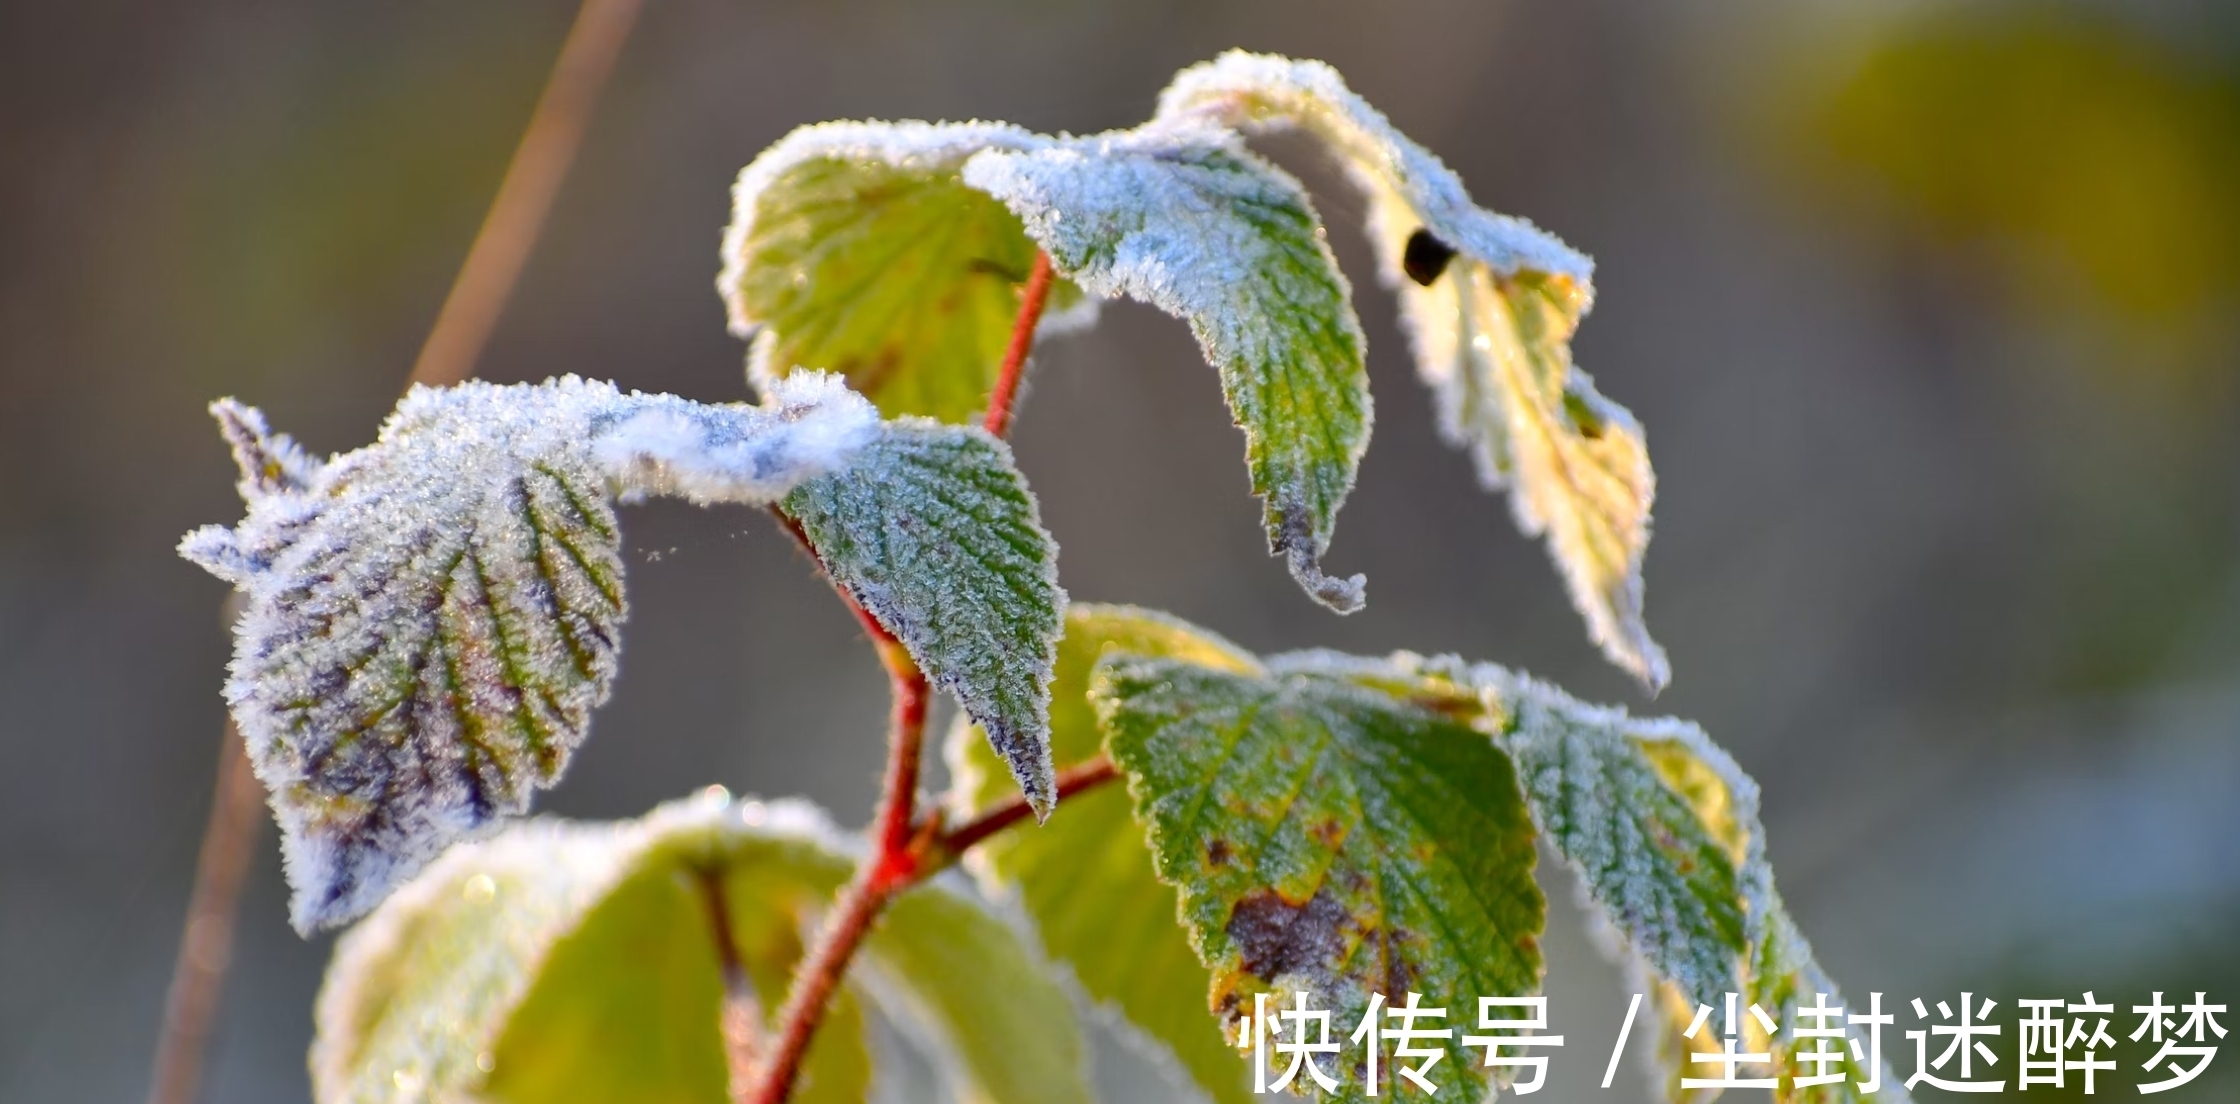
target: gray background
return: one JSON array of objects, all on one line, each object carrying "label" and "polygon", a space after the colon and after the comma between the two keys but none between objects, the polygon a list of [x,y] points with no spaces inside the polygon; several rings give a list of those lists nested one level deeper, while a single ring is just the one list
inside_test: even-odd
[{"label": "gray background", "polygon": [[[2086,7],[1722,3],[951,2],[654,0],[482,369],[500,381],[572,372],[718,401],[742,396],[741,356],[710,287],[731,174],[795,124],[840,117],[998,118],[1077,133],[1140,121],[1172,70],[1235,45],[1321,57],[1462,172],[1482,202],[1532,218],[1598,258],[1600,302],[1577,340],[1580,363],[1648,425],[1662,491],[1647,569],[1650,625],[1672,654],[1675,683],[1653,704],[1594,654],[1544,554],[1440,444],[1354,226],[1361,205],[1295,145],[1272,148],[1316,186],[1369,333],[1378,430],[1329,562],[1370,576],[1368,611],[1340,620],[1308,602],[1264,551],[1234,432],[1185,328],[1138,306],[1110,306],[1099,330],[1046,345],[1015,437],[1075,597],[1167,608],[1257,648],[1450,651],[1530,669],[1586,696],[1698,719],[1762,782],[1780,884],[1831,969],[1853,993],[2144,998],[2149,989],[2236,995],[2240,870],[2240,446],[2235,19],[2208,2]],[[239,515],[205,401],[234,393],[321,451],[363,444],[394,397],[518,134],[572,9],[555,2],[84,2],[0,7],[0,1018],[0,1101],[129,1100],[141,1093],[221,731],[221,587],[171,554],[186,528]],[[715,781],[754,794],[804,793],[857,822],[875,796],[884,685],[852,622],[765,517],[662,503],[628,511],[633,616],[620,688],[548,811],[622,817]],[[330,941],[291,935],[267,827],[208,1078],[210,1101],[302,1100],[310,1003]],[[1634,1066],[1611,1093],[1594,1089],[1626,998],[1579,931],[1557,880],[1548,969],[1565,1050],[1550,1099],[1639,1099]],[[2049,64],[2014,78],[1964,52],[1890,75],[1862,61],[1942,36]],[[1935,123],[1877,132],[1828,107],[1849,90]],[[1101,1074],[1117,1099],[1166,1099],[1143,1065],[1107,1048]]]}]

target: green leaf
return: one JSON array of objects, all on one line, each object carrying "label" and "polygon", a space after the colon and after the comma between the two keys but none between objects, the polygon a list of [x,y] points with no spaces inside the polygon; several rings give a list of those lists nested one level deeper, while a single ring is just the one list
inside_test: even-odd
[{"label": "green leaf", "polygon": [[799,523],[833,580],[901,642],[934,684],[952,693],[1004,760],[1038,815],[1046,816],[1056,797],[1049,741],[1049,686],[1066,598],[1055,579],[1056,546],[1039,522],[1036,501],[1014,467],[1008,446],[979,430],[910,419],[894,422],[846,468],[809,481],[784,500],[782,509]]},{"label": "green leaf", "polygon": [[[1865,1007],[1849,1008],[1834,982],[1815,961],[1809,945],[1782,904],[1767,858],[1756,783],[1695,725],[1668,719],[1631,721],[1629,730],[1671,792],[1683,796],[1703,827],[1731,856],[1750,940],[1738,991],[1782,1023],[1794,1027],[1796,1007],[1825,992],[1829,1004],[1864,1013]],[[1911,1099],[1886,1062],[1878,1072],[1847,1058],[1842,1067],[1850,1075],[1844,1083],[1798,1089],[1792,1081],[1801,1068],[1795,1056],[1811,1042],[1784,1033],[1750,1049],[1770,1049],[1781,1084],[1773,1096],[1777,1104],[1841,1104],[1863,1100],[1897,1104]],[[1690,1047],[1714,1052],[1718,1045],[1705,1036],[1691,1042],[1678,1036],[1696,1009],[1677,979],[1659,981],[1668,1020],[1667,1039],[1657,1047],[1657,1058],[1665,1065],[1671,1100],[1685,1104],[1710,1099],[1716,1092],[1690,1094],[1678,1086]],[[1877,1080],[1878,1092],[1864,1093],[1858,1085]],[[1654,964],[1644,960],[1637,970],[1654,973]],[[1864,1033],[1852,1030],[1864,1052]],[[1687,1073],[1701,1075],[1699,1065]]]},{"label": "green leaf", "polygon": [[[734,947],[764,1013],[779,1009],[815,919],[849,875],[852,864],[821,816],[798,804],[732,807],[713,797],[664,807],[621,833],[635,837],[628,873],[535,961],[536,981],[504,1021],[492,1048],[492,1068],[477,1089],[483,1099],[519,1104],[601,1101],[718,1102],[726,1099],[727,1070],[720,1029],[723,998],[722,960],[714,936],[713,894],[721,893]],[[836,997],[804,1060],[795,1100],[852,1104],[867,1100],[872,1066],[859,999],[845,987]],[[583,826],[587,836],[615,829]]]},{"label": "green leaf", "polygon": [[249,515],[237,527],[204,527],[182,541],[181,553],[246,592],[227,697],[282,828],[294,923],[302,932],[341,922],[369,908],[452,841],[527,806],[534,791],[555,783],[612,683],[625,608],[614,494],[676,494],[702,501],[770,502],[810,476],[844,466],[877,429],[875,411],[829,376],[805,375],[772,392],[769,406],[706,405],[569,378],[534,385],[416,388],[401,401],[375,444],[321,463],[267,429],[260,413],[227,400],[212,407],[235,450]]},{"label": "green leaf", "polygon": [[530,821],[491,839],[455,847],[387,900],[373,916],[341,938],[316,1007],[316,1036],[310,1058],[315,1099],[323,1103],[428,1100],[481,1080],[499,1027],[532,986],[544,956],[623,875],[634,848],[622,833]]},{"label": "green leaf", "polygon": [[1213,128],[1166,125],[1032,149],[988,149],[966,163],[963,180],[1008,204],[1061,271],[1094,295],[1135,297],[1189,323],[1209,362],[1217,368],[1234,419],[1244,429],[1253,488],[1262,498],[1269,544],[1311,595],[1342,613],[1361,607],[1363,580],[1327,578],[1319,564],[1369,438],[1371,410],[1361,333],[1350,304],[1350,288],[1324,242],[1320,220],[1297,181],[1236,146],[1234,136]]},{"label": "green leaf", "polygon": [[[1008,126],[844,123],[803,127],[767,150],[743,171],[734,192],[734,216],[723,246],[725,267],[719,282],[735,332],[753,338],[749,373],[759,387],[800,367],[837,371],[889,416],[922,415],[948,422],[976,422],[987,405],[1020,303],[1019,292],[1036,251],[1015,215],[958,177],[964,160],[980,149],[1030,147],[1049,141]],[[1041,335],[1094,319],[1094,304],[1068,281],[1053,286]]]},{"label": "green leaf", "polygon": [[[719,1029],[723,982],[711,901],[720,892],[732,938],[765,1013],[779,1006],[806,936],[854,867],[853,846],[812,809],[796,802],[731,804],[719,795],[665,806],[642,820],[615,825],[526,824],[453,850],[341,940],[321,996],[312,1060],[315,1098],[322,1103],[473,1098],[527,1104],[613,1100],[718,1104],[726,1099],[726,1066]],[[1007,923],[938,882],[901,896],[871,935],[811,1047],[794,1100],[836,1103],[866,1100],[871,1072],[861,1001],[921,1026],[956,1097],[991,1104],[1086,1100],[1080,1034],[1067,996]]]},{"label": "green leaf", "polygon": [[1716,1005],[1727,991],[1741,991],[1742,966],[1750,950],[1743,893],[1735,867],[1744,857],[1732,851],[1684,793],[1668,783],[1661,765],[1676,770],[1674,722],[1640,722],[1617,710],[1588,706],[1545,684],[1488,668],[1486,673],[1509,720],[1501,742],[1514,758],[1539,829],[1581,878],[1596,905],[1659,976],[1673,980],[1691,1001]]},{"label": "green leaf", "polygon": [[[1841,1006],[1844,1002],[1834,983],[1813,958],[1810,947],[1775,894],[1769,904],[1768,928],[1753,960],[1750,999],[1769,1010],[1784,1009],[1783,1022],[1789,1022],[1799,1004],[1810,1004],[1818,993],[1827,993],[1829,1005]],[[1814,1067],[1801,1063],[1799,1057],[1815,1040],[1799,1040],[1786,1033],[1772,1039],[1772,1052],[1776,1066],[1784,1071],[1783,1083],[1773,1096],[1777,1104],[1850,1104],[1867,1101],[1890,1104],[1910,1101],[1909,1094],[1886,1061],[1878,1071],[1853,1057],[1844,1041],[1830,1040],[1827,1048],[1844,1050],[1845,1056],[1838,1068],[1848,1076],[1837,1084],[1796,1087],[1790,1074],[1814,1072]],[[1865,1092],[1859,1087],[1870,1082],[1877,1083],[1877,1092]],[[1863,1006],[1845,1010],[1863,1015],[1868,1010]],[[1884,1046],[1891,1046],[1890,1032],[1885,1032]]]},{"label": "green leaf", "polygon": [[1421,375],[1439,398],[1442,433],[1452,444],[1470,451],[1488,488],[1509,490],[1517,522],[1527,534],[1543,534],[1594,639],[1610,659],[1656,689],[1669,680],[1669,665],[1643,624],[1641,569],[1655,488],[1641,428],[1625,409],[1603,398],[1571,361],[1568,342],[1593,298],[1590,260],[1529,223],[1478,208],[1453,172],[1347,87],[1337,72],[1323,63],[1235,52],[1181,73],[1162,96],[1157,119],[1176,124],[1209,122],[1256,131],[1295,127],[1308,131],[1338,156],[1368,199],[1368,225],[1384,282],[1396,291]]},{"label": "green leaf", "polygon": [[[1418,991],[1468,1026],[1477,999],[1537,993],[1545,902],[1534,880],[1533,831],[1510,762],[1484,735],[1459,722],[1322,670],[1274,665],[1269,674],[1239,673],[1170,660],[1114,658],[1101,669],[1092,691],[1114,757],[1127,772],[1138,818],[1147,824],[1160,878],[1179,890],[1194,946],[1214,977],[1209,1002],[1228,1021],[1253,1009],[1257,992],[1280,1004],[1302,989],[1341,1026],[1358,1022],[1374,991],[1395,999]],[[1450,1042],[1433,1080],[1468,1097],[1485,1091],[1486,1073],[1458,1040]],[[1343,1100],[1368,1099],[1358,1066],[1340,1071]]]},{"label": "green leaf", "polygon": [[[1115,1010],[1132,1026],[1131,1041],[1147,1044],[1219,1104],[1245,1104],[1252,1099],[1246,1068],[1203,1009],[1206,975],[1177,919],[1178,896],[1156,877],[1148,844],[1122,787],[1113,784],[1072,796],[1041,829],[1003,832],[979,844],[968,860],[992,895],[1014,896],[1035,923],[1046,952],[1069,968],[1088,997]],[[1052,685],[1051,735],[1054,758],[1061,770],[1097,757],[1105,747],[1087,692],[1099,658],[1114,653],[1185,660],[1210,668],[1258,672],[1258,661],[1225,641],[1168,616],[1128,606],[1070,606]],[[961,804],[958,815],[995,804],[1009,791],[1000,764],[972,725],[959,720],[947,749]]]},{"label": "green leaf", "polygon": [[[1834,1006],[1843,1001],[1782,906],[1766,858],[1756,785],[1699,727],[1673,718],[1632,718],[1622,710],[1581,703],[1553,687],[1495,666],[1399,653],[1384,661],[1316,653],[1290,660],[1470,722],[1514,757],[1535,824],[1576,873],[1612,933],[1633,990],[1650,997],[1640,1040],[1661,1075],[1660,1093],[1676,1104],[1703,1104],[1718,1091],[1682,1088],[1683,1076],[1707,1076],[1687,1056],[1720,1049],[1716,1031],[1682,1037],[1701,1004],[1720,1009],[1731,990],[1792,1025],[1796,1004],[1824,991]],[[1853,1084],[1795,1089],[1796,1039],[1751,1040],[1748,1050],[1771,1050],[1782,1073],[1781,1104],[1827,1104],[1854,1100],[1903,1101],[1907,1096],[1884,1068],[1879,1094],[1859,1094]],[[1847,1063],[1856,1082],[1870,1076],[1859,1063]]]},{"label": "green leaf", "polygon": [[992,917],[982,905],[952,892],[920,890],[898,899],[866,948],[866,961],[877,977],[892,978],[890,985],[872,984],[883,1009],[938,1044],[933,1050],[960,1104],[1084,1104],[1091,1099],[1085,1079],[1085,1042],[1078,1028],[1071,999],[1052,979],[1047,965],[1028,948],[1013,929]]}]

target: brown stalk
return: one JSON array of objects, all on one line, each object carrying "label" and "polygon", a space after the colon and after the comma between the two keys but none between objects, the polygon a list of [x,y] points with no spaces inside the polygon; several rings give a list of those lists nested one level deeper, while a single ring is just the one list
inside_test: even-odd
[{"label": "brown stalk", "polygon": [[[586,125],[642,8],[642,0],[583,0],[497,193],[406,383],[443,387],[468,378],[513,289],[579,149]],[[216,793],[202,839],[195,880],[154,1057],[147,1104],[191,1104],[199,1095],[203,1062],[232,955],[235,917],[262,816],[261,794],[239,732],[229,720],[225,730]]]}]

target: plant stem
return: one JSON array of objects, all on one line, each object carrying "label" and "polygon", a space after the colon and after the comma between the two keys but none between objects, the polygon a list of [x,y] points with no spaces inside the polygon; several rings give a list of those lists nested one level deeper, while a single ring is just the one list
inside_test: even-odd
[{"label": "plant stem", "polygon": [[[941,833],[936,840],[941,855],[952,859],[987,838],[1027,818],[1033,810],[1023,796],[1015,796],[981,813],[964,823]],[[1109,756],[1101,755],[1060,772],[1056,781],[1056,791],[1060,801],[1118,778],[1118,769]]]},{"label": "plant stem", "polygon": [[[757,1063],[759,1076],[749,1090],[735,1097],[744,1104],[780,1104],[790,1093],[807,1050],[851,959],[887,903],[916,880],[931,838],[931,824],[922,829],[915,824],[916,797],[931,685],[902,643],[837,584],[835,590],[865,628],[888,675],[892,700],[887,762],[880,803],[869,831],[873,846],[838,899],[813,948],[798,967],[767,1054]],[[822,567],[821,559],[798,521],[774,506],[771,512]]]},{"label": "plant stem", "polygon": [[[1022,798],[965,826],[974,834],[960,844],[941,834],[939,813],[919,821],[915,811],[931,687],[905,646],[844,589],[834,588],[870,635],[889,678],[892,699],[888,758],[880,803],[869,830],[872,847],[839,897],[815,944],[797,970],[757,1083],[734,1098],[744,1104],[781,1104],[789,1096],[807,1050],[850,961],[889,901],[953,859],[957,851],[1024,817],[1030,810]],[[1038,250],[1022,295],[1021,306],[986,414],[983,427],[999,438],[1007,436],[1026,361],[1055,276],[1048,255]],[[1061,777],[1059,795],[1098,784],[1113,776],[1112,764],[1105,760]],[[775,506],[771,512],[822,567],[821,559],[799,522]]]},{"label": "plant stem", "polygon": [[[642,8],[643,0],[583,0],[486,216],[406,382],[445,387],[468,378],[540,234],[550,207],[576,156],[585,126]],[[261,817],[260,791],[238,732],[229,719],[225,730],[218,786],[201,845],[195,883],[158,1039],[148,1104],[190,1104],[199,1094],[202,1062],[232,953],[233,922]]]},{"label": "plant stem", "polygon": [[733,926],[720,870],[704,868],[695,871],[717,952],[724,993],[721,1014],[720,1031],[725,1050],[729,1086],[728,1095],[736,1100],[743,1097],[751,1083],[760,1046],[760,1006],[733,934]]},{"label": "plant stem", "polygon": [[889,668],[897,687],[885,795],[873,830],[879,846],[865,857],[848,887],[840,895],[812,950],[797,970],[766,1059],[759,1062],[759,1083],[738,1098],[745,1104],[780,1104],[790,1093],[809,1045],[853,956],[888,902],[917,879],[929,833],[914,832],[910,824],[925,717],[926,680],[912,662],[906,671]]},{"label": "plant stem", "polygon": [[984,428],[999,439],[1007,436],[1024,373],[1024,369],[1054,278],[1054,270],[1047,253],[1037,249],[1022,296],[1021,304],[985,415]]},{"label": "plant stem", "polygon": [[840,896],[813,949],[797,970],[768,1059],[761,1067],[759,1084],[738,1099],[744,1104],[780,1104],[787,1099],[798,1076],[802,1060],[855,951],[899,885],[884,881],[876,863],[867,863]]},{"label": "plant stem", "polygon": [[873,832],[882,866],[881,876],[889,880],[908,881],[913,839],[915,805],[930,695],[930,683],[903,646],[889,634],[876,642],[890,678],[892,696],[889,753],[882,798]]}]

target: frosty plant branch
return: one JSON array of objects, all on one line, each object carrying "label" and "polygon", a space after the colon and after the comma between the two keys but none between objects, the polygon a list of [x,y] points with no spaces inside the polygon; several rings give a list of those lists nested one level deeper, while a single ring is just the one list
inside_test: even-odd
[{"label": "frosty plant branch", "polygon": [[[928,873],[928,842],[952,843],[950,837],[938,837],[938,816],[918,826],[914,814],[931,686],[905,646],[843,589],[839,593],[868,631],[889,678],[892,710],[882,799],[872,822],[871,834],[877,849],[865,857],[853,881],[834,904],[833,913],[797,978],[781,1013],[774,1049],[760,1068],[760,1082],[739,1098],[754,1104],[777,1104],[790,1094],[802,1059],[856,950],[890,899]],[[1049,293],[1053,273],[1047,256],[1037,251],[984,420],[986,431],[997,438],[1006,437],[1028,354]],[[815,555],[815,549],[797,522],[779,512],[780,521]],[[1021,819],[1028,810],[1023,798],[1011,820]]]},{"label": "frosty plant branch", "polygon": [[[757,1054],[746,1065],[754,1074],[734,1098],[746,1104],[776,1104],[790,1095],[804,1056],[855,953],[888,902],[915,880],[922,846],[913,819],[930,690],[929,682],[900,641],[842,589],[840,595],[867,629],[890,682],[891,714],[882,796],[869,833],[875,847],[862,860],[853,879],[837,898],[812,950],[796,974],[767,1055]],[[780,521],[815,555],[814,546],[797,522],[779,512]]]},{"label": "frosty plant branch", "polygon": [[[1367,581],[1323,567],[1373,424],[1362,334],[1311,197],[1246,141],[1288,127],[1317,140],[1366,196],[1367,230],[1445,436],[1547,547],[1597,648],[1653,692],[1670,672],[1646,625],[1640,576],[1655,488],[1641,425],[1572,363],[1569,339],[1593,303],[1592,262],[1548,233],[1477,206],[1454,174],[1319,64],[1237,52],[1180,73],[1143,126],[1089,137],[1051,137],[1000,124],[848,123],[803,127],[740,173],[718,283],[760,403],[702,403],[577,379],[411,391],[368,447],[314,458],[238,402],[212,406],[240,465],[244,520],[189,533],[180,551],[243,592],[227,700],[280,825],[298,928],[346,925],[319,1002],[311,1071],[319,1104],[426,1097],[503,1101],[868,1099],[871,1015],[902,1025],[956,1098],[1003,1104],[1088,1101],[1077,993],[1129,1022],[1176,1076],[1217,1104],[1250,1101],[1251,1009],[1301,1003],[1352,1024],[1404,990],[1460,1009],[1539,993],[1545,903],[1535,859],[1543,842],[1572,868],[1656,1014],[1639,1036],[1662,1063],[1686,1057],[1691,1010],[1732,996],[1781,1010],[1834,989],[1774,889],[1754,782],[1695,725],[1586,704],[1518,672],[1452,657],[1252,654],[1206,630],[1143,608],[1068,604],[1038,505],[1004,440],[1036,339],[1087,326],[1102,299],[1133,297],[1188,324],[1238,425],[1269,548],[1312,600],[1342,614],[1362,607]],[[772,510],[867,629],[892,690],[886,770],[869,824],[848,834],[807,803],[705,795],[614,824],[508,823],[559,778],[615,679],[625,607],[619,507],[655,495]],[[1781,1086],[1780,1104],[1905,1100],[1866,1052],[1839,1046],[1840,1083]],[[1383,1055],[1346,1058],[1316,1078],[1347,1103],[1420,1095]],[[942,747],[954,785],[938,808],[919,809],[927,716],[937,691],[960,706]],[[1486,1098],[1504,1077],[1452,1036],[1426,1069],[1464,1098]],[[1765,1042],[1775,1067],[1798,1065],[1796,1040]]]}]

